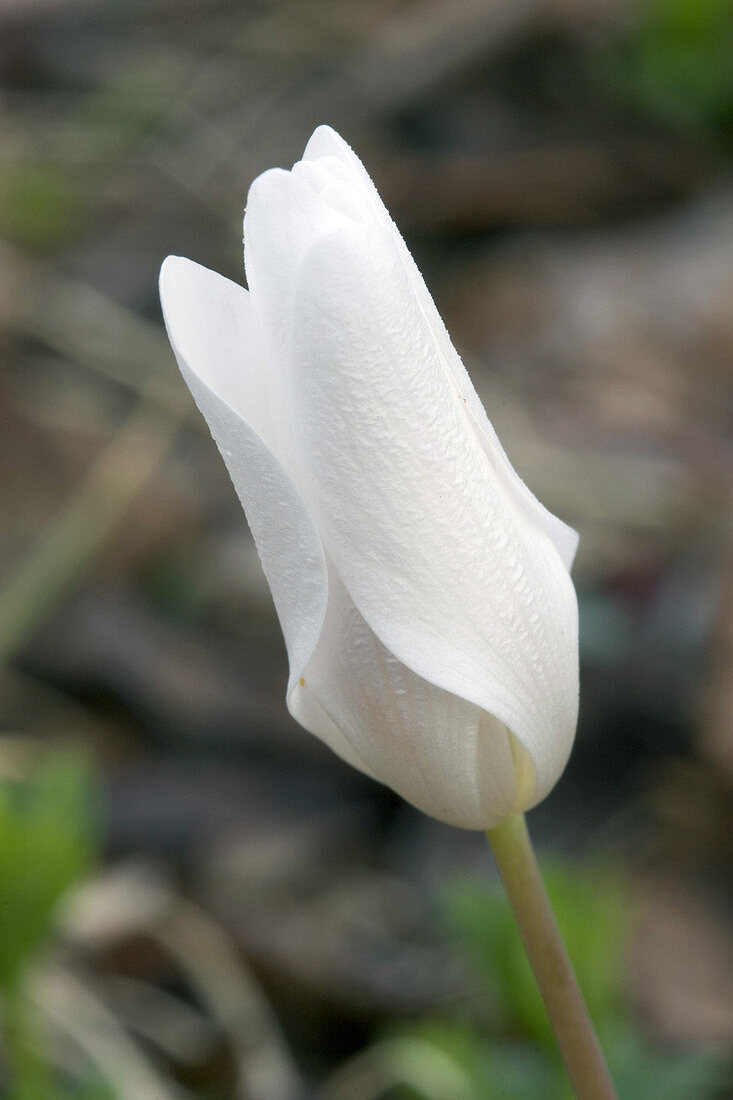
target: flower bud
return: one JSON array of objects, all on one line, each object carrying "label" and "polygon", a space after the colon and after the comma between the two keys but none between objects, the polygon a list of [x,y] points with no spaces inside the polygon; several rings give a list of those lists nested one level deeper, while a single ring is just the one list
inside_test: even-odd
[{"label": "flower bud", "polygon": [[355,767],[388,785],[422,811],[460,827],[486,829],[542,800],[562,773],[574,739],[578,699],[577,604],[569,572],[578,536],[543,507],[514,473],[413,260],[359,160],[334,130],[321,126],[292,170],[269,169],[251,184],[243,228],[248,291],[191,261],[169,256],[161,271],[161,297],[168,333],[181,371],[220,449],[247,515],[277,609],[289,655],[288,709],[299,722]]}]

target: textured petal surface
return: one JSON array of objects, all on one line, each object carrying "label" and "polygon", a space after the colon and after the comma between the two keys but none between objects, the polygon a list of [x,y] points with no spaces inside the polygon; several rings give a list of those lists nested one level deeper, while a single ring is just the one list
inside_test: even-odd
[{"label": "textured petal surface", "polygon": [[476,829],[492,827],[514,811],[523,796],[532,797],[533,779],[530,768],[529,787],[520,791],[511,738],[504,726],[479,708],[417,676],[384,647],[360,615],[336,573],[330,569],[329,604],[321,638],[301,684],[295,686],[288,703],[294,716],[308,727],[309,709],[318,700],[369,771],[414,805],[434,817],[457,826]]},{"label": "textured petal surface", "polygon": [[337,162],[347,171],[351,179],[367,198],[376,221],[391,228],[396,248],[445,368],[453,377],[496,468],[498,474],[505,479],[507,490],[514,494],[520,506],[526,509],[531,517],[553,540],[567,568],[572,565],[578,542],[577,533],[547,510],[522,481],[510,463],[462,362],[456,351],[417,265],[392,220],[377,190],[360,161],[343,139],[328,126],[319,126],[307,144],[303,159],[332,165]]},{"label": "textured petal surface", "polygon": [[[161,272],[160,293],[167,330],[179,367],[221,452],[248,519],[281,622],[290,661],[290,684],[298,683],[321,636],[328,595],[328,577],[320,540],[296,487],[263,437],[264,386],[260,377],[263,366],[257,347],[253,344],[249,295],[244,289],[201,266],[177,257],[168,257]],[[306,725],[353,766],[369,771],[326,715]]]},{"label": "textured petal surface", "polygon": [[290,658],[288,706],[298,721],[359,769],[380,779],[427,813],[457,825],[484,829],[544,798],[565,766],[577,720],[577,606],[568,573],[578,536],[534,499],[508,461],[411,256],[363,167],[344,141],[327,127],[319,127],[293,171],[267,171],[250,187],[244,229],[248,292],[186,260],[168,259],[160,278],[167,327],[182,372],[215,437],[247,513],[280,618]]},{"label": "textured petal surface", "polygon": [[418,676],[478,706],[504,723],[529,751],[537,776],[536,799],[544,796],[563,769],[573,740],[577,713],[577,626],[574,590],[556,546],[499,477],[436,345],[390,231],[354,223],[316,242],[300,267],[286,385],[300,415],[293,423],[293,442],[305,497],[327,551],[361,615],[387,649]]},{"label": "textured petal surface", "polygon": [[319,193],[314,181],[280,169],[271,169],[259,176],[249,188],[244,225],[245,267],[253,308],[253,329],[263,358],[267,365],[267,375],[279,456],[297,484],[299,473],[291,449],[291,426],[298,413],[287,385],[284,367],[293,330],[293,314],[298,276],[305,256],[316,241],[351,224],[351,219],[341,211],[332,208]]}]

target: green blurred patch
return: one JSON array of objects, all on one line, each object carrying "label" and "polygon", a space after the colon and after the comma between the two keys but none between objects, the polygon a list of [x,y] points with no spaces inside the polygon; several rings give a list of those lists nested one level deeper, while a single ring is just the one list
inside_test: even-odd
[{"label": "green blurred patch", "polygon": [[644,0],[637,7],[635,17],[626,34],[607,60],[610,79],[630,102],[647,114],[680,131],[694,132],[716,129],[729,141],[733,139],[733,0]]},{"label": "green blurred patch", "polygon": [[[461,1008],[441,1019],[390,1028],[373,1049],[384,1054],[384,1075],[392,1084],[380,1094],[392,1100],[434,1100],[432,1083],[422,1083],[420,1063],[436,1066],[431,1076],[435,1080],[442,1066],[443,1080],[452,1082],[449,1100],[479,1100],[488,1096],[507,1100],[572,1100],[573,1096],[509,906],[501,890],[471,878],[455,883],[441,901],[449,931],[471,966],[480,1000],[470,1017]],[[724,1096],[731,1084],[730,1067],[719,1051],[666,1051],[650,1047],[633,1018],[629,1001],[629,943],[634,910],[621,873],[613,866],[594,864],[578,865],[555,861],[542,871],[551,901],[602,1043],[621,1100],[678,1100],[682,1095],[707,1100]]]},{"label": "green blurred patch", "polygon": [[80,113],[80,125],[91,125],[105,135],[104,148],[107,157],[123,155],[157,128],[171,107],[165,70],[161,72],[144,68],[134,69],[117,75],[88,96]]},{"label": "green blurred patch", "polygon": [[66,244],[79,232],[82,219],[81,199],[72,173],[58,165],[33,161],[18,161],[4,166],[0,184],[0,233],[22,246],[35,251],[53,250]]},{"label": "green blurred patch", "polygon": [[[505,1043],[455,1021],[441,1020],[399,1029],[384,1046],[386,1068],[394,1083],[390,1091],[383,1093],[392,1100],[434,1100],[431,1086],[422,1086],[420,1078],[427,1068],[432,1082],[441,1082],[437,1095],[442,1100],[481,1100],[500,1096],[504,1100],[573,1100],[573,1094],[558,1063],[527,1043]],[[454,1073],[449,1078],[448,1067],[452,1067]]]},{"label": "green blurred patch", "polygon": [[[4,777],[0,782],[0,1003],[4,1040],[11,1081],[10,1100],[62,1100],[67,1095],[43,1057],[37,1013],[28,985],[28,977],[53,941],[58,905],[70,889],[90,874],[97,861],[96,793],[90,765],[86,755],[76,750],[56,749],[44,751],[21,777]],[[87,1091],[74,1093],[90,1100],[108,1100],[111,1094],[102,1082],[92,1082]]]},{"label": "green blurred patch", "polygon": [[97,859],[94,787],[87,757],[77,751],[57,750],[43,755],[27,778],[0,782],[0,976],[0,992],[12,991],[25,968],[33,962],[52,935],[56,907],[68,889],[90,873]]},{"label": "green blurred patch", "polygon": [[[621,876],[613,869],[605,867],[587,867],[581,875],[569,865],[556,862],[545,867],[543,872],[549,897],[592,1016],[596,1019],[616,1018],[623,1009],[628,972],[625,952],[628,939],[629,903]],[[554,1050],[554,1039],[535,980],[518,935],[513,915],[504,895],[490,886],[472,880],[456,884],[443,901],[449,923],[472,962],[477,979],[485,988],[488,1002],[499,1005],[502,1025]]]}]

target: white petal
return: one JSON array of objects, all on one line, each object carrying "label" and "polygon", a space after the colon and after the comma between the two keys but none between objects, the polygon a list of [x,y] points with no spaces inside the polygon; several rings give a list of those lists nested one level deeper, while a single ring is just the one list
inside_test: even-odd
[{"label": "white petal", "polygon": [[353,221],[367,222],[374,216],[363,189],[343,165],[332,158],[326,158],[317,162],[301,161],[295,164],[290,174],[293,178],[306,182],[316,193],[322,202],[332,211],[343,215]]},{"label": "white petal", "polygon": [[456,824],[474,828],[487,827],[510,812],[517,797],[517,782],[506,731],[486,723],[478,709],[419,679],[386,651],[363,621],[335,573],[328,578],[320,541],[296,487],[250,420],[266,423],[267,406],[258,378],[261,368],[251,326],[249,294],[244,289],[192,262],[171,256],[161,271],[161,295],[167,328],[181,371],[219,446],[250,523],[284,631],[291,667],[287,704],[297,719],[351,765],[386,783],[422,810]]},{"label": "white petal", "polygon": [[278,455],[297,485],[299,472],[292,456],[291,443],[292,419],[298,415],[285,380],[283,369],[291,334],[295,292],[304,257],[317,240],[350,224],[350,218],[331,208],[310,181],[279,169],[271,169],[259,176],[249,188],[244,225],[245,267],[253,308],[253,326],[267,366],[268,383],[278,438]]},{"label": "white petal", "polygon": [[530,753],[537,777],[536,799],[544,797],[564,767],[573,739],[577,710],[577,615],[574,591],[556,546],[515,495],[494,452],[488,453],[442,356],[390,232],[351,223],[317,242],[303,261],[295,301],[287,388],[300,413],[293,425],[293,443],[305,497],[327,551],[358,610],[385,647],[418,676],[482,708],[508,727]]},{"label": "white petal", "polygon": [[341,211],[334,209],[322,198],[312,180],[280,169],[271,169],[256,178],[249,189],[244,224],[245,266],[248,286],[262,319],[266,351],[280,353],[282,346],[281,336],[292,327],[292,308],[298,275],[303,259],[316,240],[349,224],[351,219]]},{"label": "white petal", "polygon": [[[247,291],[205,268],[178,257],[168,257],[161,270],[160,293],[167,330],[178,364],[221,452],[248,519],[281,622],[290,661],[290,685],[297,684],[312,655],[321,633],[328,595],[328,578],[320,540],[295,485],[261,435],[262,402],[257,378],[261,365],[249,326],[250,304]],[[362,763],[336,727],[325,720],[312,730],[349,763],[364,770]]]},{"label": "white petal", "polygon": [[421,809],[453,824],[482,829],[543,798],[565,765],[577,716],[577,609],[567,573],[578,538],[535,499],[510,466],[407,249],[361,163],[337,134],[321,126],[292,172],[267,171],[251,187],[245,224],[245,258],[251,294],[202,268],[174,258],[164,265],[160,285],[168,329],[181,369],[221,449],[251,525],[283,628],[290,659],[288,705],[297,719],[353,765],[383,781]]},{"label": "white petal", "polygon": [[261,375],[264,369],[249,321],[251,305],[247,290],[190,261],[170,256],[161,269],[160,294],[168,335],[182,373],[218,445],[248,518],[283,627],[294,676],[300,674],[310,657],[320,633],[326,604],[327,578],[320,540],[294,484],[265,440],[269,426],[263,410]]},{"label": "white petal", "polygon": [[261,437],[271,438],[273,430],[266,371],[253,327],[252,302],[246,289],[214,272],[183,257],[169,256],[162,265],[160,276],[160,295],[169,338],[196,372],[201,381],[223,401],[245,418]]},{"label": "white petal", "polygon": [[545,508],[530,491],[512,467],[460,358],[454,348],[444,324],[414,260],[392,220],[377,190],[357,156],[340,136],[328,126],[319,126],[307,144],[303,159],[317,163],[321,160],[331,164],[336,161],[347,167],[352,179],[358,180],[373,209],[376,219],[391,227],[400,257],[445,367],[451,374],[482,436],[492,460],[505,478],[508,489],[516,496],[518,503],[528,511],[532,518],[553,540],[568,570],[572,564],[578,544],[577,533]]},{"label": "white petal", "polygon": [[533,770],[528,768],[528,784],[520,789],[511,737],[504,726],[481,709],[417,676],[384,647],[356,609],[334,569],[329,570],[329,604],[321,638],[302,680],[295,684],[288,701],[292,714],[304,725],[318,733],[326,712],[371,773],[422,811],[456,826],[477,829],[491,827],[531,800],[533,789]]},{"label": "white petal", "polygon": [[346,171],[346,175],[342,172],[337,173],[343,179],[347,178],[360,187],[365,197],[369,202],[375,219],[387,225],[393,225],[392,220],[374,184],[360,160],[340,135],[329,126],[321,125],[313,133],[306,146],[303,156],[303,162],[321,162],[329,166],[332,173],[336,174],[338,170],[335,166],[339,163]]}]

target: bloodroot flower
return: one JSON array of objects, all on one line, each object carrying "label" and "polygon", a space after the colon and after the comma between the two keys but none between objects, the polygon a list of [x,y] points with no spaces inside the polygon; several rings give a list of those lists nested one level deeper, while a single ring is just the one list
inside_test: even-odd
[{"label": "bloodroot flower", "polygon": [[167,329],[181,371],[218,445],[249,520],[283,630],[291,665],[286,702],[294,718],[352,765],[389,786],[422,811],[460,827],[487,829],[544,799],[564,769],[574,737],[578,699],[577,606],[569,571],[578,536],[542,506],[514,472],[444,327],[418,269],[360,161],[334,130],[321,126],[292,170],[269,169],[250,188],[243,230],[248,290],[186,259],[170,256],[162,267],[160,288]]}]

